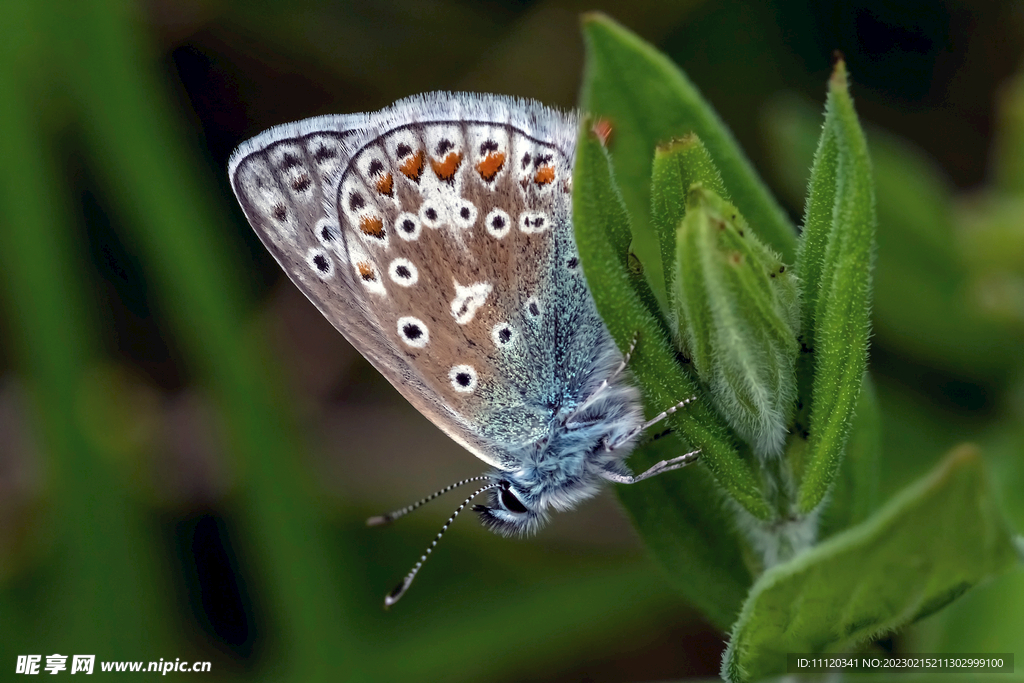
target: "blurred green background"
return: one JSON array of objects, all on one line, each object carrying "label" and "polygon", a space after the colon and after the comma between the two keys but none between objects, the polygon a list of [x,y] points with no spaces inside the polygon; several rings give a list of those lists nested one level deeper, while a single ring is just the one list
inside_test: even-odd
[{"label": "blurred green background", "polygon": [[[403,96],[434,89],[499,92],[573,107],[584,60],[577,15],[602,8],[675,59],[711,101],[798,222],[833,50],[843,51],[877,167],[879,223],[875,334],[870,362],[885,420],[882,490],[886,497],[929,469],[950,446],[969,439],[981,443],[1012,522],[1024,529],[1024,77],[1015,76],[1024,50],[1024,7],[1019,2],[843,1],[577,3],[573,0],[336,2],[207,0],[130,2],[8,0],[0,5],[0,319],[0,671],[12,672],[17,654],[96,654],[99,660],[212,660],[214,680],[642,681],[715,676],[726,638],[674,596],[610,493],[555,521],[538,538],[508,541],[460,519],[401,604],[386,614],[380,604],[459,501],[438,502],[389,529],[366,529],[362,521],[481,470],[481,466],[406,404],[285,279],[236,206],[224,169],[233,146],[272,125],[318,114],[376,110]],[[880,644],[899,651],[1015,651],[1024,656],[1024,582],[1019,572],[973,592],[941,614]]]}]

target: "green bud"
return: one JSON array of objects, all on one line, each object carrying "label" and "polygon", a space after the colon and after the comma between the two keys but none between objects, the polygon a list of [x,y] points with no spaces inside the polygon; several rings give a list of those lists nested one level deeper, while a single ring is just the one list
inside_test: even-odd
[{"label": "green bud", "polygon": [[691,133],[662,144],[656,148],[653,161],[651,189],[651,212],[652,222],[658,235],[669,301],[667,317],[673,318],[676,307],[672,299],[674,292],[677,229],[686,212],[687,192],[694,184],[699,183],[725,199],[729,199],[720,174],[705,146],[695,134]]},{"label": "green bud", "polygon": [[795,277],[776,254],[757,239],[735,207],[701,184],[696,184],[689,190],[685,216],[678,226],[673,298],[679,343],[691,359],[701,381],[708,385],[717,408],[740,436],[750,444],[756,454],[763,457],[781,454],[796,393],[795,363],[798,351],[799,309],[799,287]]}]

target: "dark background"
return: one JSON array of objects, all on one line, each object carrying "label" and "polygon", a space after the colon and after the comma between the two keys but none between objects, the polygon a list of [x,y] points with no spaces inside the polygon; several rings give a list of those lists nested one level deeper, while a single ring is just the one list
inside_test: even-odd
[{"label": "dark background", "polygon": [[[95,653],[100,658],[213,660],[214,678],[488,680],[633,681],[716,675],[725,639],[673,596],[610,493],[557,520],[535,540],[494,539],[468,519],[460,519],[403,601],[388,614],[379,605],[459,501],[438,502],[390,529],[365,529],[361,521],[482,470],[476,462],[405,403],[288,282],[247,224],[226,182],[226,160],[236,144],[272,125],[320,114],[376,110],[403,96],[436,89],[509,93],[568,108],[575,104],[584,56],[577,15],[600,7],[671,56],[703,91],[798,222],[803,201],[779,169],[779,111],[822,104],[834,49],[846,55],[857,107],[870,136],[882,128],[922,151],[958,202],[989,191],[999,91],[1020,66],[1024,12],[1013,2],[638,2],[603,6],[564,1],[223,2],[219,1],[53,4],[13,0],[0,16],[7,98],[0,120],[0,135],[10,136],[3,210],[5,289],[0,336],[0,668],[23,653]],[[870,360],[887,420],[886,448],[918,452],[882,486],[888,494],[936,461],[951,444],[1021,420],[1019,375],[915,349],[898,317],[880,321]],[[946,625],[936,621],[882,643],[894,648],[941,642]],[[1020,348],[1020,319],[1001,322],[1005,338]],[[1018,433],[1005,448],[1020,459]]]}]

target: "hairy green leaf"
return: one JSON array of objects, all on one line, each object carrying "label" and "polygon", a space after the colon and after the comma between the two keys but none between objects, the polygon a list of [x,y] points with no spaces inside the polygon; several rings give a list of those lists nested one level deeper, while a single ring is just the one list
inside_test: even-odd
[{"label": "hairy green leaf", "polygon": [[786,653],[828,653],[845,651],[900,628],[938,610],[980,582],[1006,570],[1018,561],[1012,535],[996,504],[977,448],[963,445],[952,452],[932,473],[903,490],[895,499],[863,523],[837,535],[789,561],[765,572],[754,585],[735,627],[723,661],[722,676],[731,683],[753,681],[786,671]]},{"label": "hairy green leaf", "polygon": [[[952,190],[933,161],[909,144],[879,129],[867,130],[877,199],[877,263],[873,273],[872,330],[881,343],[925,365],[935,366],[962,377],[990,382],[1005,380],[1018,357],[1019,335],[989,316],[969,296],[971,286],[966,259],[979,255],[989,269],[994,262],[987,255],[1004,257],[1015,249],[1007,249],[1007,234],[997,235],[971,220],[968,229],[957,230],[953,220],[957,216]],[[820,115],[809,105],[794,99],[783,99],[769,108],[767,136],[778,178],[793,202],[806,190],[807,175],[821,131]],[[972,203],[967,218],[973,218],[977,203]]]},{"label": "hairy green leaf", "polygon": [[654,157],[651,184],[651,219],[659,240],[665,283],[668,294],[667,316],[674,335],[679,336],[678,321],[675,316],[677,307],[673,282],[676,276],[676,232],[686,212],[687,199],[690,188],[697,182],[728,201],[728,195],[719,172],[705,146],[695,134],[689,134],[656,147]]},{"label": "hairy green leaf", "polygon": [[866,374],[864,388],[859,397],[847,447],[840,469],[829,497],[827,506],[823,509],[819,529],[819,538],[825,538],[861,522],[873,514],[881,503],[882,418],[871,376]]},{"label": "hairy green leaf", "polygon": [[[642,388],[649,415],[653,415],[696,393],[696,388],[678,363],[667,338],[667,331],[650,307],[644,304],[642,291],[647,284],[630,270],[628,257],[629,219],[614,182],[607,152],[590,130],[590,122],[585,120],[578,142],[573,195],[575,231],[583,267],[600,313],[620,348],[625,350],[635,338],[637,345],[629,366]],[[701,461],[714,476],[715,481],[755,517],[765,519],[771,515],[762,495],[759,483],[749,463],[740,457],[732,441],[729,429],[705,402],[697,400],[669,417],[665,422],[683,442],[677,445],[677,456],[689,445],[702,449]],[[692,493],[701,505],[710,503],[705,485],[693,488]],[[654,463],[641,447],[633,458],[641,463]],[[678,475],[680,480],[697,481],[684,471]],[[684,502],[684,509],[693,509],[700,506]],[[674,502],[666,497],[660,504],[671,506]],[[720,529],[728,536],[727,524]],[[687,539],[680,538],[680,543],[690,543]]]},{"label": "hairy green leaf", "polygon": [[[808,326],[802,330],[804,354],[813,354],[813,383],[811,394],[809,437],[797,502],[799,511],[806,513],[818,506],[826,495],[839,468],[866,368],[870,317],[871,272],[874,254],[875,216],[874,185],[866,143],[848,92],[845,65],[839,60],[831,79],[824,130],[811,176],[807,218],[797,263],[797,272],[804,284],[803,322]],[[830,196],[833,202],[831,216],[826,209]],[[800,368],[806,371],[806,359]]]},{"label": "hairy green leaf", "polygon": [[710,387],[712,399],[722,415],[759,456],[774,456],[781,453],[796,392],[794,367],[797,351],[796,335],[799,315],[797,283],[778,256],[756,238],[736,208],[699,184],[690,189],[686,215],[678,229],[673,299],[678,306],[675,317],[679,322],[679,338],[690,355],[700,379]]},{"label": "hairy green leaf", "polygon": [[[619,486],[619,495],[649,547],[668,572],[670,583],[722,629],[731,623],[752,580],[740,554],[741,545],[729,516],[722,508],[720,486],[754,509],[751,514],[764,517],[770,514],[749,465],[739,458],[725,425],[709,407],[699,400],[666,420],[677,436],[670,436],[637,448],[630,459],[635,471],[680,454],[692,444],[704,448],[703,464],[654,478],[634,487]],[[574,223],[582,264],[601,314],[620,347],[626,349],[635,336],[639,340],[629,367],[642,387],[650,415],[694,393],[696,388],[677,363],[664,329],[652,307],[644,304],[644,280],[628,267],[629,220],[612,178],[609,158],[597,139],[589,133],[589,121],[584,123],[579,142],[574,178]]]},{"label": "hairy green leaf", "polygon": [[665,56],[604,14],[592,13],[584,16],[583,29],[587,52],[580,104],[582,111],[608,119],[612,128],[610,151],[618,172],[622,197],[632,219],[633,248],[642,262],[659,303],[664,306],[667,299],[657,237],[651,223],[651,194],[652,160],[657,145],[690,133],[698,135],[717,167],[732,200],[763,239],[789,260],[795,252],[795,229],[764,185],[726,127],[689,79]]}]

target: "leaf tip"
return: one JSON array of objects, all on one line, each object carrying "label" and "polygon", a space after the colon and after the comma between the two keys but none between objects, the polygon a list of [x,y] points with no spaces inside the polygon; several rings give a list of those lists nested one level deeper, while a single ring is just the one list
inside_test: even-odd
[{"label": "leaf tip", "polygon": [[834,60],[833,70],[830,79],[830,89],[835,90],[846,90],[848,87],[848,72],[846,66],[845,59],[843,55],[839,50],[835,50],[833,54]]},{"label": "leaf tip", "polygon": [[693,183],[686,191],[686,205],[688,210],[695,208],[707,202],[709,194],[708,190],[703,183],[698,181]]},{"label": "leaf tip", "polygon": [[588,28],[594,25],[603,24],[607,24],[615,22],[606,13],[594,10],[596,11],[591,11],[583,12],[580,17],[581,24],[584,29]]},{"label": "leaf tip", "polygon": [[953,449],[949,456],[949,460],[952,466],[958,467],[968,465],[974,466],[982,463],[982,454],[980,449],[975,443],[966,442],[960,444]]},{"label": "leaf tip", "polygon": [[699,137],[693,131],[679,137],[675,137],[660,143],[655,147],[655,156],[663,156],[678,152],[684,151],[702,144]]},{"label": "leaf tip", "polygon": [[599,117],[587,120],[589,124],[588,129],[590,134],[598,140],[603,147],[607,148],[611,137],[614,131],[614,127],[609,119],[602,117]]}]

